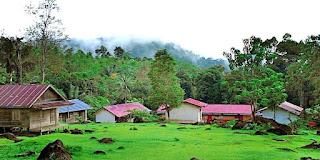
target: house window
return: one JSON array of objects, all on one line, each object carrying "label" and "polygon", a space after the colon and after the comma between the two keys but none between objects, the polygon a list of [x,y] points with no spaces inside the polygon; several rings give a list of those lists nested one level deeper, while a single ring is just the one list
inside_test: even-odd
[{"label": "house window", "polygon": [[54,118],[55,114],[54,110],[50,110],[50,122],[54,122],[56,120]]},{"label": "house window", "polygon": [[13,110],[12,115],[12,120],[20,120],[20,110]]}]

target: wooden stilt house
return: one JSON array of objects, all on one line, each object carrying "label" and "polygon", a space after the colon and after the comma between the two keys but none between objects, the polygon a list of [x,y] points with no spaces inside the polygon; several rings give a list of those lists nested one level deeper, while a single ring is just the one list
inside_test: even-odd
[{"label": "wooden stilt house", "polygon": [[3,129],[10,128],[14,127],[25,128],[32,132],[41,132],[50,130],[59,126],[58,119],[59,121],[59,112],[58,110],[60,106],[74,105],[66,99],[50,85],[42,84],[30,85],[0,85],[0,125]]}]

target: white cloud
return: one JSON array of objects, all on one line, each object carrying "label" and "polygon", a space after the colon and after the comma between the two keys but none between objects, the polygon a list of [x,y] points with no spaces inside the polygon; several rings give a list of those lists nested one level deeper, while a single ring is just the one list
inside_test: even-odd
[{"label": "white cloud", "polygon": [[[263,1],[249,0],[233,0],[219,1],[203,0],[199,1],[181,0],[163,0],[159,1],[141,0],[66,0],[58,0],[61,10],[59,17],[62,19],[67,33],[70,37],[83,38],[110,37],[132,37],[153,38],[160,39],[167,42],[173,42],[180,45],[184,48],[206,57],[222,58],[223,51],[228,51],[232,47],[242,48],[242,39],[247,38],[253,35],[264,38],[270,38],[275,35],[280,41],[285,32],[291,33],[294,39],[298,40],[305,39],[308,35],[315,34],[319,34],[320,23],[318,20],[318,1],[268,0]],[[19,29],[25,28],[31,24],[30,18],[24,13],[24,6],[30,0],[0,0],[0,28],[4,28],[9,35],[19,34]]]}]

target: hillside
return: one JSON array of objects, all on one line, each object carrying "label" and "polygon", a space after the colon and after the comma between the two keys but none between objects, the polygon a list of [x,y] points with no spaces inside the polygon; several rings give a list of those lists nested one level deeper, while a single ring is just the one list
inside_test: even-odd
[{"label": "hillside", "polygon": [[167,49],[168,53],[169,53],[175,58],[179,61],[189,62],[200,67],[206,68],[215,65],[220,65],[224,66],[228,71],[229,69],[227,60],[219,59],[205,58],[190,51],[182,48],[182,47],[173,43],[164,43],[160,41],[156,40],[144,40],[134,39],[126,40],[114,38],[98,38],[96,39],[87,40],[79,39],[71,39],[67,44],[71,49],[71,47],[76,51],[80,49],[85,52],[90,52],[94,53],[95,49],[96,49],[103,45],[112,53],[116,46],[120,46],[133,57],[138,57],[142,58],[145,57],[149,58],[153,58],[153,57],[157,50],[163,49]]}]

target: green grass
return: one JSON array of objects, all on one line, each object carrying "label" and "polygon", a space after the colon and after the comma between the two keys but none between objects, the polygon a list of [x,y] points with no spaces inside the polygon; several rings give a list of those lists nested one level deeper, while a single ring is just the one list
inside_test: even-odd
[{"label": "green grass", "polygon": [[[320,136],[315,135],[315,131],[307,131],[308,135],[297,135],[279,136],[272,134],[265,136],[241,134],[234,134],[235,130],[220,128],[208,125],[204,126],[184,125],[187,129],[176,129],[183,125],[177,124],[167,124],[167,127],[159,127],[159,124],[153,123],[137,124],[129,123],[107,124],[102,123],[100,124],[90,123],[92,124],[84,124],[70,125],[70,129],[77,128],[82,130],[89,129],[96,131],[92,133],[85,133],[82,135],[76,135],[61,133],[57,133],[31,138],[25,137],[21,137],[24,141],[17,143],[4,139],[0,139],[0,159],[14,159],[15,154],[31,151],[37,151],[36,155],[29,157],[29,159],[36,159],[42,149],[50,142],[60,139],[72,154],[73,160],[104,159],[146,159],[187,160],[193,157],[209,160],[238,159],[260,159],[258,160],[269,159],[281,160],[288,159],[299,159],[304,156],[310,156],[314,158],[320,158],[320,150],[300,149],[301,146],[311,143],[311,139],[320,140]],[[105,137],[109,137],[114,139],[116,143],[110,144],[100,144],[96,141]],[[106,155],[96,155],[92,153],[97,150],[102,150],[106,152]],[[298,153],[284,151],[276,148],[291,148]],[[275,137],[288,140],[284,142],[278,142],[271,139]],[[253,134],[255,131],[237,130],[240,132]],[[134,126],[139,130],[128,130]],[[116,149],[120,146],[125,146],[122,150]],[[93,136],[97,137],[97,140],[89,138]],[[204,130],[210,126],[212,130]],[[18,159],[28,159],[25,157]]]}]

